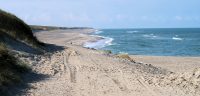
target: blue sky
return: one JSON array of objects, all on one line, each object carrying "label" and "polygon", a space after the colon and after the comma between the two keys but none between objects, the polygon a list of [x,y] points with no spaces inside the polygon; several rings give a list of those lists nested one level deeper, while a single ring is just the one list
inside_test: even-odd
[{"label": "blue sky", "polygon": [[64,26],[70,27],[77,26],[84,26],[98,28],[155,28],[160,27],[164,28],[169,27],[200,27],[200,0],[13,0],[1,0],[0,7],[2,9],[10,12],[16,15],[22,19],[28,24],[41,25]]}]

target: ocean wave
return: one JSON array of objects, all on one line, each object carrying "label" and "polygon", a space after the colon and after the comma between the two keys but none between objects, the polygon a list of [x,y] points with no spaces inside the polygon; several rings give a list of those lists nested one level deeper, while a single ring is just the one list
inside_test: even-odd
[{"label": "ocean wave", "polygon": [[97,35],[89,35],[93,37],[98,37],[104,39],[105,37]]},{"label": "ocean wave", "polygon": [[138,33],[140,31],[135,30],[133,31],[127,31],[127,33]]},{"label": "ocean wave", "polygon": [[177,40],[178,41],[179,40],[180,41],[185,39],[181,38],[177,35],[175,35],[175,36],[171,38],[172,37],[163,37],[157,36],[153,34],[144,34],[146,35],[141,35],[144,37],[149,39],[153,39],[166,40],[172,39],[173,40]]},{"label": "ocean wave", "polygon": [[[86,42],[83,46],[83,47],[90,48],[98,49],[108,46],[113,45],[112,42],[114,39],[109,37],[103,37],[103,39],[101,39],[95,42]],[[102,36],[101,35],[101,37],[102,37]]]},{"label": "ocean wave", "polygon": [[145,37],[153,39],[159,37],[153,34],[146,34],[142,36]]},{"label": "ocean wave", "polygon": [[103,32],[104,31],[99,30],[95,30],[95,34],[99,34]]},{"label": "ocean wave", "polygon": [[177,35],[174,35],[176,36],[171,38],[174,40],[183,40],[183,38],[181,38]]},{"label": "ocean wave", "polygon": [[126,52],[119,52],[119,54],[127,54],[128,56],[128,53]]},{"label": "ocean wave", "polygon": [[172,37],[173,40],[183,40],[183,38],[176,37]]},{"label": "ocean wave", "polygon": [[144,34],[146,35],[141,35],[144,37],[148,39],[159,40],[168,40],[172,38],[168,37],[163,37],[152,34]]}]

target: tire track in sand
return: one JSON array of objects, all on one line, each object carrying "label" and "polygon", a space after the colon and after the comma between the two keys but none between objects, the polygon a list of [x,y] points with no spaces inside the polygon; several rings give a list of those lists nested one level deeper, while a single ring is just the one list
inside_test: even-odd
[{"label": "tire track in sand", "polygon": [[145,79],[141,76],[140,75],[138,79],[137,79],[141,85],[147,89],[152,95],[153,96],[163,96],[161,95],[156,93],[152,90],[153,89],[149,87],[148,84],[145,83]]},{"label": "tire track in sand", "polygon": [[75,67],[68,63],[70,62],[68,61],[71,53],[69,53],[63,52],[64,64],[67,68],[65,68],[65,71],[68,67],[69,70],[70,80],[72,83],[76,83],[76,67]]}]

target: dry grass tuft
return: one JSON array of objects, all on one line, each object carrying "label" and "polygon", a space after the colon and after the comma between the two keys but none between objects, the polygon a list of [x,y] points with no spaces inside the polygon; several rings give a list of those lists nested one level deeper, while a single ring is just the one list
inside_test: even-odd
[{"label": "dry grass tuft", "polygon": [[127,54],[117,54],[116,57],[119,58],[125,59],[131,61],[132,62],[136,62]]}]

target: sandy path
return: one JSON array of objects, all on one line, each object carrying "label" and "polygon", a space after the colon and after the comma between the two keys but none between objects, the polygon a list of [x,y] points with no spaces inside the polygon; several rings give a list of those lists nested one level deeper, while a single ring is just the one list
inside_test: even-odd
[{"label": "sandy path", "polygon": [[[123,96],[138,95],[145,96],[145,94],[153,94],[148,96],[157,96],[149,87],[145,87],[146,85],[142,79],[138,78],[138,74],[132,74],[132,68],[127,68],[126,69],[127,65],[124,65],[121,61],[115,60],[111,60],[114,58],[104,56],[104,55],[94,51],[88,52],[90,50],[86,50],[81,48],[76,48],[70,47],[70,49],[65,50],[61,56],[60,58],[63,58],[63,64],[67,67],[63,69],[65,70],[59,70],[56,74],[52,74],[51,78],[48,79],[40,82],[37,82],[31,85],[35,88],[34,89],[30,89],[28,92],[30,96],[95,96],[93,95],[102,96],[106,96],[104,95],[111,96]],[[55,67],[51,66],[53,67],[45,70],[50,72],[51,74],[51,69]],[[99,58],[94,58],[94,57],[98,57]],[[55,60],[53,56],[52,59],[54,59]]]},{"label": "sandy path", "polygon": [[[48,74],[50,77],[42,81],[37,82],[29,84],[32,86],[27,92],[24,96],[199,96],[199,91],[196,91],[198,88],[193,87],[193,85],[184,88],[180,86],[178,86],[182,84],[187,84],[181,82],[178,77],[173,79],[176,75],[172,74],[164,74],[169,72],[149,65],[139,63],[135,63],[124,59],[117,58],[114,56],[106,54],[102,51],[86,49],[77,44],[81,44],[87,40],[92,40],[91,38],[89,39],[87,35],[80,33],[77,35],[73,35],[77,38],[80,38],[80,40],[76,39],[75,41],[77,43],[70,44],[65,42],[68,40],[73,43],[70,38],[74,38],[69,31],[65,33],[65,36],[63,36],[63,32],[59,33],[59,31],[55,31],[50,33],[38,33],[37,35],[41,41],[46,41],[44,42],[65,46],[65,49],[57,52],[53,54],[49,57],[46,57],[40,61],[41,63],[36,66],[34,66],[34,70],[39,73]],[[55,39],[55,35],[60,36],[60,38]],[[194,76],[198,76],[198,72],[197,70]],[[176,85],[176,82],[178,82],[179,85]],[[62,34],[62,37],[58,34]],[[198,82],[194,84],[200,84]],[[69,38],[67,36],[71,36]],[[166,78],[171,77],[172,78]]]}]

